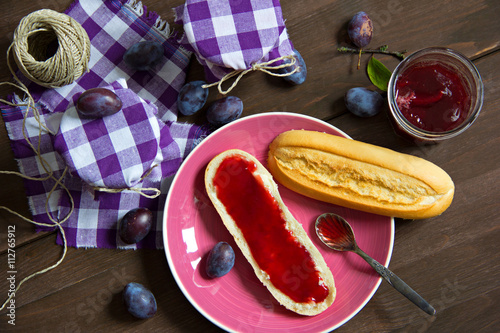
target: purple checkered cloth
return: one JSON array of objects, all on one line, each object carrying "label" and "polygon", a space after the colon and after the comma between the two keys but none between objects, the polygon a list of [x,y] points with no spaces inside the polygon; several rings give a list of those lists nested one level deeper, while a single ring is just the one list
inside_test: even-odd
[{"label": "purple checkered cloth", "polygon": [[197,59],[204,68],[207,82],[216,82],[232,71],[250,69],[254,65],[293,54],[293,46],[288,37],[279,0],[240,0],[236,1],[218,0],[187,0],[185,4],[175,8],[176,23],[183,25],[184,34],[180,41],[181,45],[194,53]]},{"label": "purple checkered cloth", "polygon": [[[67,165],[72,172],[64,178],[64,184],[68,189],[75,204],[73,213],[63,225],[69,246],[79,247],[126,248],[162,248],[162,221],[163,207],[171,180],[181,163],[197,142],[207,134],[203,127],[177,122],[177,109],[176,104],[178,93],[185,81],[191,53],[182,48],[168,30],[168,25],[156,14],[134,0],[80,0],[73,3],[66,13],[80,23],[87,32],[91,42],[90,70],[73,83],[63,87],[54,89],[43,88],[26,80],[29,90],[41,115],[41,122],[51,129],[55,118],[64,126],[63,131],[57,135],[43,131],[39,141],[39,124],[31,111],[27,116],[25,130],[30,140],[36,147],[40,141],[40,153],[50,165],[55,177],[60,177]],[[103,120],[109,133],[99,138],[91,136],[86,145],[95,140],[104,146],[104,141],[113,143],[112,157],[123,163],[119,173],[125,170],[125,176],[110,177],[116,170],[103,171],[94,179],[89,179],[90,172],[84,172],[79,165],[71,165],[76,147],[68,145],[71,123],[64,112],[72,108],[74,96],[90,88],[111,86],[125,96],[124,110],[109,124]],[[2,106],[2,114],[20,172],[31,177],[42,177],[47,174],[36,155],[27,144],[23,135],[23,117],[27,108]],[[68,212],[71,206],[70,197],[60,188],[49,197],[54,181],[39,181],[25,180],[26,195],[35,221],[50,223],[45,206],[48,199],[49,214],[61,220]],[[152,210],[156,222],[147,237],[137,244],[128,246],[120,242],[116,231],[119,220],[130,210],[139,207],[146,207]],[[142,40],[152,40],[160,42],[164,47],[164,58],[155,70],[141,72],[130,69],[122,61],[123,54],[130,46]],[[119,187],[124,184],[136,187],[160,189],[162,193],[158,198],[151,199],[129,190],[118,193],[108,193],[94,190],[93,185]],[[137,137],[134,133],[134,121],[151,133]],[[143,110],[136,118],[125,109],[137,107]],[[140,154],[141,164],[126,158],[136,153]],[[118,140],[127,136],[132,140],[138,140],[135,152],[129,140]],[[142,176],[154,163],[159,164],[141,181]],[[95,162],[90,156],[91,150],[82,149],[89,161]],[[90,123],[81,122],[79,130],[85,130]],[[20,97],[12,96],[12,102],[22,102]],[[56,242],[63,244],[60,234]],[[124,125],[125,120],[130,123],[128,128]],[[144,143],[148,152],[140,146]]]},{"label": "purple checkered cloth", "polygon": [[[122,109],[115,114],[101,118],[81,118],[78,113],[74,104],[64,112],[59,125],[59,130],[55,136],[54,143],[54,148],[62,157],[68,166],[70,171],[91,186],[117,189],[134,187],[147,175],[152,178],[160,177],[162,173],[153,174],[149,173],[155,165],[159,165],[171,157],[169,146],[161,147],[159,142],[172,144],[169,128],[156,117],[157,109],[155,105],[141,98],[134,92],[126,87],[126,81],[121,79],[104,88],[114,92],[122,102]],[[76,94],[73,99],[77,99],[80,94]],[[161,140],[166,135],[168,140]]]}]

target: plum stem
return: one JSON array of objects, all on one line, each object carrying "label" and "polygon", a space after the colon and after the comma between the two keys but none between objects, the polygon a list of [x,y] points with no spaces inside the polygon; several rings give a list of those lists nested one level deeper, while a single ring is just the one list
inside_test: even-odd
[{"label": "plum stem", "polygon": [[340,47],[336,49],[340,52],[344,52],[359,53],[360,56],[363,53],[378,53],[392,55],[402,60],[405,56],[406,50],[402,51],[388,51],[387,49],[387,45],[384,45],[377,49],[365,49],[365,50],[348,47]]}]

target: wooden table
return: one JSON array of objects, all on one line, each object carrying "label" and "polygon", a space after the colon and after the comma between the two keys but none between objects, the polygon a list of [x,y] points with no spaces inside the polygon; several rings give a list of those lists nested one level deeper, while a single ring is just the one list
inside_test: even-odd
[{"label": "wooden table", "polygon": [[[500,71],[500,2],[491,0],[423,1],[392,0],[388,1],[310,1],[288,0],[281,3],[291,39],[306,61],[308,69],[307,81],[301,86],[291,87],[262,73],[251,73],[231,92],[244,101],[244,116],[265,112],[280,111],[304,114],[329,122],[356,139],[422,157],[437,164],[450,174],[456,185],[456,195],[450,208],[440,216],[420,221],[396,220],[395,242],[390,268],[436,307],[438,314],[434,317],[427,316],[384,282],[367,305],[337,332],[498,332],[500,301],[499,212],[500,146]],[[16,296],[16,326],[9,325],[5,310],[0,316],[0,331],[106,332],[115,331],[217,332],[221,330],[202,316],[185,298],[173,278],[162,250],[122,251],[118,250],[70,248],[64,261],[58,268],[28,281]],[[456,49],[472,59],[482,75],[485,87],[484,106],[476,123],[462,135],[434,146],[419,146],[400,139],[393,132],[384,113],[365,120],[349,114],[344,105],[343,95],[350,87],[371,85],[364,70],[356,70],[356,56],[337,52],[337,46],[346,42],[346,24],[353,14],[361,10],[366,11],[375,23],[375,34],[370,46],[389,45],[389,49],[414,51],[429,46],[443,46]],[[9,226],[15,226],[16,260],[19,279],[54,263],[63,250],[55,244],[56,233],[35,233],[33,226],[4,211],[0,211],[0,300],[7,298],[7,234]],[[0,46],[5,51],[11,42],[13,32],[22,17],[42,7],[64,12],[72,0],[31,1],[25,0],[3,0],[0,16]],[[144,321],[135,320],[123,310],[120,296],[123,285],[133,280],[144,283],[153,290],[158,302],[158,312],[154,318]],[[30,215],[21,178],[1,175],[0,204],[26,215]],[[0,128],[0,170],[17,170],[4,124]],[[170,22],[174,21],[171,8],[181,4],[181,0],[149,0],[144,3]],[[193,60],[188,80],[204,78],[201,67]],[[0,80],[10,80],[4,53],[0,57]],[[377,55],[392,71],[399,60],[390,56]],[[183,120],[202,123],[203,115]],[[1,89],[2,98],[11,91],[5,87]],[[364,69],[369,56],[365,55],[361,61]],[[220,97],[213,93],[211,99]]]}]

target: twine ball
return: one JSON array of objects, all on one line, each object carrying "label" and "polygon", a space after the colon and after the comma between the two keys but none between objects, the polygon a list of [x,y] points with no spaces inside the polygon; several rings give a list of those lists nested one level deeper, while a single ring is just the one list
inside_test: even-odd
[{"label": "twine ball", "polygon": [[13,48],[14,58],[21,72],[31,81],[45,87],[52,88],[62,87],[73,82],[88,70],[88,64],[90,56],[90,41],[88,35],[81,25],[69,16],[49,9],[42,9],[25,16],[20,22],[14,33]]}]

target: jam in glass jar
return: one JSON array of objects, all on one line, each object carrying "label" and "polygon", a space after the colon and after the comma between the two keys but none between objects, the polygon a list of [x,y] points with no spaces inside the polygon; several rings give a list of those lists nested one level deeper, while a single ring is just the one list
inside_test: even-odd
[{"label": "jam in glass jar", "polygon": [[389,84],[388,93],[390,116],[393,127],[397,133],[416,142],[435,142],[453,137],[463,132],[475,121],[481,109],[483,100],[483,85],[479,72],[469,59],[457,52],[450,49],[433,47],[420,50],[406,57],[396,68],[392,74]]}]

